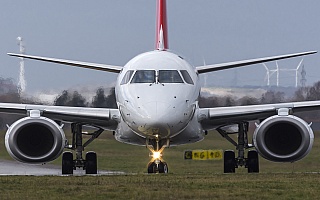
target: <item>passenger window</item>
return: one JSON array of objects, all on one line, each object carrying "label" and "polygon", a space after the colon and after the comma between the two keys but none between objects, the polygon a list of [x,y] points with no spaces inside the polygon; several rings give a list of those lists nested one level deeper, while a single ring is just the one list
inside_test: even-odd
[{"label": "passenger window", "polygon": [[160,70],[159,73],[159,82],[162,83],[184,83],[179,73],[177,72],[179,71],[173,70]]},{"label": "passenger window", "polygon": [[194,85],[192,84],[194,84],[192,79],[190,75],[187,71],[188,70],[180,70],[181,73],[186,83]]},{"label": "passenger window", "polygon": [[121,82],[121,85],[126,84],[130,81],[130,77],[131,78],[134,71],[132,70],[128,70],[124,76]]},{"label": "passenger window", "polygon": [[153,70],[137,70],[131,82],[132,83],[154,83],[155,81],[155,71]]}]

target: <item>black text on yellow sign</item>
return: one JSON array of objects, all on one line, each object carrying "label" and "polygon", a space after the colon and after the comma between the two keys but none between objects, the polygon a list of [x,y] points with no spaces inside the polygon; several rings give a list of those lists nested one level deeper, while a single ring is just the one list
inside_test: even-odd
[{"label": "black text on yellow sign", "polygon": [[223,150],[188,150],[184,152],[184,159],[201,160],[221,160],[223,157]]}]

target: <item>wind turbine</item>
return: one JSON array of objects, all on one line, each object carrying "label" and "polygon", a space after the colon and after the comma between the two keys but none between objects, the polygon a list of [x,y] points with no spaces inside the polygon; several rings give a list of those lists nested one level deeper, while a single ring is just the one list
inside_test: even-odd
[{"label": "wind turbine", "polygon": [[267,86],[270,86],[270,78],[276,71],[277,73],[277,88],[279,85],[279,67],[277,61],[276,62],[276,69],[274,69],[270,70],[264,62],[263,65],[265,67],[266,71],[266,75],[265,79],[267,79]]},{"label": "wind turbine", "polygon": [[291,71],[295,72],[295,87],[298,87],[298,71],[303,61],[303,58],[302,58],[298,65],[295,69],[281,69],[281,71],[282,71],[293,72]]}]

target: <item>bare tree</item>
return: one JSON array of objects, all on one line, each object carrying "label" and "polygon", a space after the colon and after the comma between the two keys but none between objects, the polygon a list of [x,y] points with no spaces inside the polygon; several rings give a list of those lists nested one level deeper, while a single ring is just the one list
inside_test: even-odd
[{"label": "bare tree", "polygon": [[253,97],[247,96],[245,96],[243,97],[238,100],[238,104],[241,105],[256,105],[260,103],[258,99]]},{"label": "bare tree", "polygon": [[311,87],[309,89],[307,93],[306,101],[307,100],[320,100],[320,81],[318,82],[317,82]]},{"label": "bare tree", "polygon": [[268,91],[262,95],[260,103],[263,104],[274,103],[278,103],[285,102],[284,94],[285,93],[281,92]]},{"label": "bare tree", "polygon": [[305,101],[307,98],[308,91],[311,89],[307,87],[301,87],[299,88],[297,89],[299,90],[296,90],[292,99],[292,101]]},{"label": "bare tree", "polygon": [[92,107],[101,108],[106,108],[108,107],[107,100],[107,96],[106,96],[103,88],[98,88],[97,92],[96,90],[96,94],[93,98],[92,101]]},{"label": "bare tree", "polygon": [[83,107],[87,107],[88,105],[85,98],[80,94],[76,91],[74,91],[71,95],[69,91],[65,90],[64,90],[61,95],[57,96],[54,102],[54,105],[59,106],[68,106]]}]

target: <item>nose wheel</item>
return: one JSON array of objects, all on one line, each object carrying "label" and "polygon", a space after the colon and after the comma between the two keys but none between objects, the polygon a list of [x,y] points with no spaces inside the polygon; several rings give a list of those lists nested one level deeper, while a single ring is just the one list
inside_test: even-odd
[{"label": "nose wheel", "polygon": [[[147,170],[149,174],[156,173],[168,173],[168,165],[162,158],[162,153],[165,147],[169,146],[168,145],[169,140],[166,140],[166,144],[164,143],[157,137],[156,139],[152,140],[147,139],[146,145],[147,147],[151,152],[150,154],[151,160],[148,164]],[[161,148],[158,147],[162,146],[161,147]],[[151,142],[151,146],[150,144]]]},{"label": "nose wheel", "polygon": [[156,173],[168,173],[168,166],[166,162],[161,162],[163,161],[157,160],[159,161],[149,162],[148,167],[148,172],[149,174]]}]

